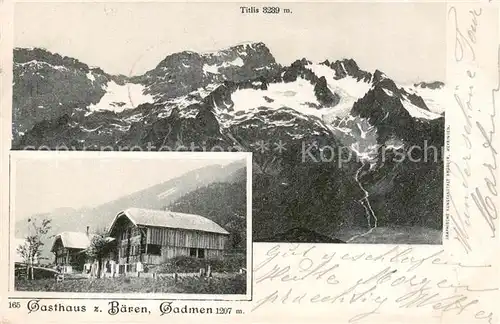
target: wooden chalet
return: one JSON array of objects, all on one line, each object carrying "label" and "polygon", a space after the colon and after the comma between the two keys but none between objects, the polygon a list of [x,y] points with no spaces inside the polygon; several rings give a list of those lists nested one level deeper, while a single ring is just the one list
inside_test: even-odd
[{"label": "wooden chalet", "polygon": [[62,271],[65,273],[71,273],[75,271],[82,271],[86,259],[85,250],[90,246],[91,237],[88,233],[78,232],[63,232],[55,236],[51,251],[55,256],[55,264],[62,267]]},{"label": "wooden chalet", "polygon": [[134,208],[129,208],[116,215],[109,229],[108,236],[115,239],[117,260],[120,273],[136,271],[135,264],[161,264],[176,256],[187,256],[210,259],[221,258],[230,234],[216,223],[204,217],[197,215],[165,211]]}]

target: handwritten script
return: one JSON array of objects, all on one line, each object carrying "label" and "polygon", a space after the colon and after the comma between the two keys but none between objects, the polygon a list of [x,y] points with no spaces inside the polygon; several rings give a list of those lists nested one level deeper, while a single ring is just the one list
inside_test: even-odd
[{"label": "handwritten script", "polygon": [[[479,8],[464,10],[459,10],[455,7],[451,7],[448,12],[448,17],[454,32],[453,58],[458,69],[462,71],[461,84],[455,87],[454,99],[459,111],[454,110],[446,116],[453,118],[454,126],[458,125],[460,129],[460,137],[453,139],[455,145],[463,148],[460,155],[450,155],[449,172],[459,181],[464,193],[461,199],[457,199],[451,192],[447,198],[447,207],[449,204],[451,231],[454,235],[453,239],[459,242],[466,254],[472,252],[470,229],[476,219],[482,219],[489,230],[489,236],[494,239],[496,235],[496,221],[498,217],[497,205],[495,201],[498,195],[496,174],[497,170],[497,153],[495,140],[496,130],[496,107],[494,99],[492,105],[486,106],[477,100],[478,80],[482,74],[477,62],[479,37],[479,33],[482,23],[483,10]],[[482,162],[482,171],[471,166],[473,157],[480,157]],[[479,185],[471,183],[474,178],[473,170],[484,175]],[[492,92],[498,91],[497,86]]]},{"label": "handwritten script", "polygon": [[[325,247],[295,244],[273,245],[267,252],[263,260],[256,264],[254,271],[254,279],[258,292],[262,291],[271,282],[278,283],[261,296],[256,296],[252,311],[256,311],[272,305],[338,304],[362,306],[363,312],[356,314],[349,319],[349,323],[360,322],[381,313],[385,307],[404,309],[417,308],[428,309],[444,313],[469,314],[475,319],[492,323],[494,313],[481,307],[481,298],[486,298],[486,294],[498,291],[498,287],[485,283],[481,286],[468,284],[465,280],[455,281],[446,276],[439,278],[435,276],[426,276],[424,269],[457,268],[465,272],[480,268],[486,269],[492,266],[487,264],[472,265],[445,261],[443,249],[421,256],[415,257],[413,247],[393,247],[376,254],[367,252],[353,253],[325,252]],[[352,269],[364,269],[362,277],[354,276]],[[316,291],[310,287],[321,287],[320,291]]]}]

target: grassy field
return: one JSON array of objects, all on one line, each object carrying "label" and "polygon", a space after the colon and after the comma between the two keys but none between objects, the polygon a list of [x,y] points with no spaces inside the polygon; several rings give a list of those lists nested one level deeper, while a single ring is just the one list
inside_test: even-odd
[{"label": "grassy field", "polygon": [[17,291],[69,292],[96,293],[173,293],[196,294],[246,294],[246,276],[241,274],[233,274],[222,277],[205,278],[193,277],[180,277],[176,283],[172,277],[147,278],[127,277],[90,279],[84,278],[67,278],[62,282],[57,282],[53,279],[45,279],[29,280],[16,278],[15,287]]}]

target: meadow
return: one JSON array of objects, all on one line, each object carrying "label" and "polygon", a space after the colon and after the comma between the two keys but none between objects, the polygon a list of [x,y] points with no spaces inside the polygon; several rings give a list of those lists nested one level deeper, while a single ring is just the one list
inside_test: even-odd
[{"label": "meadow", "polygon": [[197,294],[246,294],[246,274],[226,274],[221,276],[214,275],[214,277],[210,278],[194,276],[181,276],[176,280],[171,276],[158,276],[157,278],[145,277],[92,278],[67,277],[61,282],[57,282],[53,279],[42,279],[28,280],[24,278],[16,278],[15,283],[16,291],[64,292],[85,293],[168,293]]}]

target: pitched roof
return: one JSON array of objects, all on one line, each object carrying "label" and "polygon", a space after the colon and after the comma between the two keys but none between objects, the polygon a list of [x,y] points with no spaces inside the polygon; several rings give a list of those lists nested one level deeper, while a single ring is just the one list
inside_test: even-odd
[{"label": "pitched roof", "polygon": [[110,227],[110,233],[113,228],[116,221],[119,217],[125,215],[136,225],[141,225],[159,227],[175,228],[208,232],[223,234],[230,234],[225,229],[213,221],[199,215],[189,214],[167,211],[133,208],[129,208],[116,215]]},{"label": "pitched roof", "polygon": [[89,248],[91,238],[94,234],[87,235],[86,233],[80,232],[63,232],[55,236],[53,245],[51,251],[53,251],[55,242],[59,239],[61,239],[62,244],[65,248],[84,249]]}]

